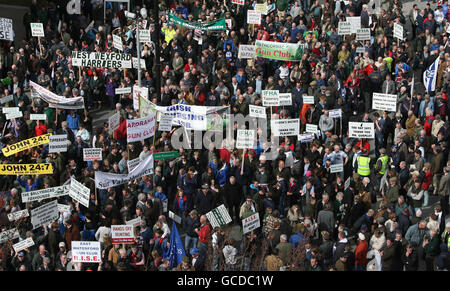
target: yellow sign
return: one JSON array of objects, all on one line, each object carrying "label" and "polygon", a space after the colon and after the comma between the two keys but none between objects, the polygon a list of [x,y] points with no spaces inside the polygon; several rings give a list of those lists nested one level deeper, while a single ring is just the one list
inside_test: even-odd
[{"label": "yellow sign", "polygon": [[264,15],[268,14],[267,13],[268,8],[267,3],[257,3],[259,4],[255,4],[255,11],[257,11]]},{"label": "yellow sign", "polygon": [[20,141],[20,142],[10,145],[2,149],[2,151],[5,156],[9,156],[27,149],[35,147],[44,144],[49,143],[49,136],[53,134],[46,134],[40,136]]},{"label": "yellow sign", "polygon": [[43,163],[39,164],[1,164],[0,167],[0,175],[25,175],[46,174],[53,174],[53,168],[52,164],[48,163]]}]

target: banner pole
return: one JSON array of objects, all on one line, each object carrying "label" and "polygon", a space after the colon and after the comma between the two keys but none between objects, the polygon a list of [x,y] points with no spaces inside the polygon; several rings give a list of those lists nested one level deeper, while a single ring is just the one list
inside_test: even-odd
[{"label": "banner pole", "polygon": [[243,151],[242,158],[241,173],[241,175],[243,175],[244,169],[245,157],[246,147]]}]

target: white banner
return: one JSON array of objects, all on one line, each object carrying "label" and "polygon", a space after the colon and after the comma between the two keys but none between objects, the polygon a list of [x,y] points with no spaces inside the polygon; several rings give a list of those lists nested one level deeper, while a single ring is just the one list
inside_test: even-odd
[{"label": "white banner", "polygon": [[21,194],[21,198],[23,203],[31,202],[46,199],[53,198],[62,196],[70,194],[69,193],[69,185],[62,185],[64,186],[59,186],[55,187],[32,191],[28,192],[22,192]]},{"label": "white banner", "polygon": [[338,164],[330,165],[330,173],[334,173],[343,172],[344,170],[342,162],[341,164]]},{"label": "white banner", "polygon": [[372,122],[349,122],[349,137],[352,138],[360,138],[373,139],[375,135],[374,128],[374,123]]},{"label": "white banner", "polygon": [[403,40],[403,26],[396,23],[394,23],[394,27],[393,34],[394,38],[396,38],[400,40]]},{"label": "white banner", "polygon": [[41,120],[45,121],[47,117],[47,115],[45,114],[30,114],[30,120]]},{"label": "white banner", "polygon": [[342,110],[340,109],[332,109],[334,110],[329,110],[329,117],[332,118],[341,118],[342,116]]},{"label": "white banner", "polygon": [[351,23],[351,33],[357,33],[357,30],[361,28],[361,17],[359,16],[355,16],[357,17],[346,17],[346,21]]},{"label": "white banner", "polygon": [[132,87],[125,87],[123,88],[117,88],[115,89],[115,93],[116,95],[123,94],[128,94],[132,92]]},{"label": "white banner", "polygon": [[159,125],[159,131],[165,131],[170,132],[172,128],[172,124],[173,116],[165,114],[161,114],[160,116]]},{"label": "white banner", "polygon": [[134,85],[133,88],[133,96],[132,94],[133,100],[133,109],[136,111],[140,110],[139,105],[139,96],[141,96],[146,99],[148,100],[148,88],[146,87],[140,87],[136,85]]},{"label": "white banner", "polygon": [[303,98],[303,103],[306,104],[314,104],[314,96],[305,96],[301,97]]},{"label": "white banner", "polygon": [[254,10],[247,10],[247,24],[253,24],[260,25],[261,23],[261,17],[262,13],[258,11]]},{"label": "white banner", "polygon": [[91,161],[98,160],[98,161],[102,160],[102,148],[84,148],[83,151],[83,161]]},{"label": "white banner", "polygon": [[119,51],[123,51],[123,45],[122,38],[120,36],[113,34],[112,33],[113,43],[114,48],[118,49]]},{"label": "white banner", "polygon": [[[35,83],[32,81],[29,83],[36,92],[41,99],[48,103],[50,108],[69,109],[69,110],[73,109],[75,110],[80,109],[84,109],[84,100],[82,96],[79,97],[67,98],[58,95]],[[33,90],[32,93],[33,95]]]},{"label": "white banner", "polygon": [[140,162],[140,158],[138,158],[140,157],[136,158],[132,160],[128,160],[127,162],[128,172],[130,172],[136,168],[139,164]]},{"label": "white banner", "polygon": [[57,205],[57,201],[55,198],[55,200],[36,208],[31,210],[31,222],[33,226],[33,230],[42,226],[42,225],[46,225],[59,218],[59,213]]},{"label": "white banner", "polygon": [[41,23],[30,23],[31,29],[32,38],[33,37],[45,37],[43,24]]},{"label": "white banner", "polygon": [[63,134],[59,135],[53,135],[49,136],[49,153],[63,152],[67,152],[67,143],[68,139],[67,138],[67,134]]},{"label": "white banner", "polygon": [[109,131],[114,131],[119,128],[120,124],[120,112],[116,112],[116,113],[108,118],[108,123]]},{"label": "white banner", "polygon": [[27,248],[35,245],[35,244],[32,238],[30,237],[17,243],[13,245],[13,247],[14,251],[18,253],[19,252]]},{"label": "white banner", "polygon": [[101,263],[101,247],[100,242],[96,241],[72,241],[71,246],[72,244],[72,262],[77,263],[79,262],[84,263]]},{"label": "white banner", "polygon": [[150,106],[151,106],[162,114],[173,115],[173,124],[182,126],[187,129],[203,131],[206,130],[207,122],[206,114],[207,112],[207,106],[194,106],[183,104],[178,104],[170,106],[165,107],[161,106],[157,106],[150,102]]},{"label": "white banner", "polygon": [[96,52],[76,51],[72,51],[72,65],[75,66],[91,67],[102,68],[118,68],[116,69],[125,68],[132,68],[131,58],[131,54],[115,53],[116,52],[104,53]]},{"label": "white banner", "polygon": [[22,218],[29,217],[29,214],[28,209],[23,209],[25,210],[22,210],[14,212],[8,214],[8,218],[10,222],[15,221]]},{"label": "white banner", "polygon": [[71,178],[71,182],[69,190],[69,196],[80,203],[81,204],[88,208],[89,207],[90,189],[77,181],[73,178]]},{"label": "white banner", "polygon": [[238,129],[237,131],[237,135],[236,148],[238,149],[253,148],[255,143],[255,130],[242,130]]},{"label": "white banner", "polygon": [[255,58],[255,46],[253,45],[243,45],[241,44],[239,45],[238,58],[243,59],[250,59]]},{"label": "white banner", "polygon": [[3,40],[14,41],[14,39],[13,24],[12,19],[6,18],[0,18],[0,40]]},{"label": "white banner", "polygon": [[242,220],[243,232],[243,234],[245,234],[260,227],[260,221],[259,214],[257,211],[256,213]]},{"label": "white banner", "polygon": [[142,118],[130,120],[126,120],[127,132],[127,143],[144,140],[144,139],[152,137],[155,133],[156,119],[156,114],[152,114]]},{"label": "white banner", "polygon": [[382,110],[383,111],[396,112],[397,102],[397,96],[398,95],[394,94],[373,93],[372,104],[372,109]]},{"label": "white banner", "polygon": [[318,126],[313,124],[306,124],[305,132],[312,133],[316,133],[318,130]]},{"label": "white banner", "polygon": [[249,113],[250,117],[262,118],[265,119],[267,118],[266,113],[266,108],[261,106],[249,105]]},{"label": "white banner", "polygon": [[350,21],[342,21],[338,23],[338,35],[351,35],[352,33],[352,23],[351,25]]},{"label": "white banner", "polygon": [[272,134],[275,136],[295,136],[299,134],[299,130],[300,120],[298,119],[280,119],[276,120],[272,120],[270,121]]},{"label": "white banner", "polygon": [[115,244],[117,243],[130,244],[135,242],[134,231],[134,229],[133,225],[111,225],[111,233],[112,243]]},{"label": "white banner", "polygon": [[277,90],[262,90],[262,96],[263,106],[278,106],[280,105],[279,96],[279,91]]},{"label": "white banner", "polygon": [[370,40],[371,35],[370,32],[370,28],[361,28],[356,30],[356,41],[361,41]]},{"label": "white banner", "polygon": [[143,176],[153,174],[153,170],[154,164],[153,155],[150,155],[143,161],[131,172],[127,174],[112,174],[114,173],[95,171],[95,184],[98,189],[106,189],[110,187],[114,187],[128,182],[129,181],[137,179]]},{"label": "white banner", "polygon": [[292,105],[292,97],[291,93],[279,93],[279,106],[288,106]]}]

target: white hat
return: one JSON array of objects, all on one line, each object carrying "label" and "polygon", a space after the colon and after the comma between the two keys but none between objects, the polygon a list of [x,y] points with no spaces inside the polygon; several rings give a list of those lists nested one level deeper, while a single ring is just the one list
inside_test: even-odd
[{"label": "white hat", "polygon": [[365,240],[365,238],[364,234],[360,233],[358,233],[358,236],[360,240]]},{"label": "white hat", "polygon": [[416,217],[421,217],[422,216],[422,212],[419,208],[416,212]]}]

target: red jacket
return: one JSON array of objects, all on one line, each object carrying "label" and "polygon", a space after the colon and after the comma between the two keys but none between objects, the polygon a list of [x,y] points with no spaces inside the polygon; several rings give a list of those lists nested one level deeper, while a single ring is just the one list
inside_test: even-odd
[{"label": "red jacket", "polygon": [[116,129],[114,133],[114,137],[117,139],[126,139],[127,137],[127,131],[126,124],[126,120],[123,120],[120,124],[118,129]]},{"label": "red jacket", "polygon": [[43,135],[47,133],[47,128],[45,124],[41,124],[38,126],[37,124],[35,127],[35,136],[38,136]]},{"label": "red jacket", "polygon": [[207,225],[202,226],[199,232],[198,233],[199,237],[199,241],[202,243],[209,243],[211,235],[211,227],[209,224],[205,224]]},{"label": "red jacket", "polygon": [[[431,170],[427,172],[426,172],[425,176],[423,180],[422,185],[423,190],[428,190],[430,183],[431,185],[433,174]],[[420,170],[422,169],[417,169]]]},{"label": "red jacket", "polygon": [[360,241],[358,245],[355,250],[355,265],[360,266],[365,266],[367,263],[367,258],[366,258],[368,250],[368,242],[364,240],[365,241]]},{"label": "red jacket", "polygon": [[431,136],[432,124],[435,118],[434,116],[429,116],[425,118],[424,126],[424,130],[425,130],[427,135],[430,136]]}]

